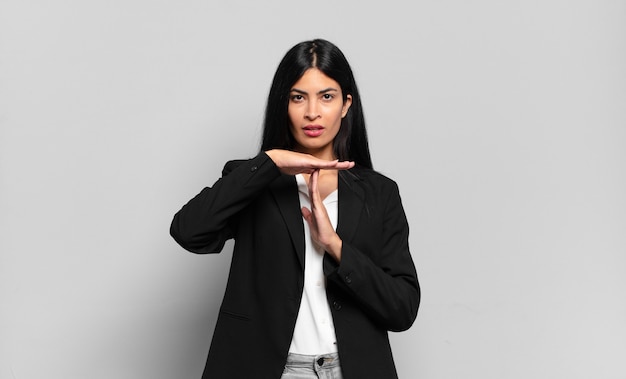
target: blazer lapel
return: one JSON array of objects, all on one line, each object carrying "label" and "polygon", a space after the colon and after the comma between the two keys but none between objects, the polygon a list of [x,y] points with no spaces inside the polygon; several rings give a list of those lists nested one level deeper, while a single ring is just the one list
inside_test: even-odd
[{"label": "blazer lapel", "polygon": [[363,189],[360,184],[361,179],[350,170],[339,172],[338,189],[338,213],[337,232],[342,240],[351,241],[356,231],[357,225],[365,204],[365,194]]},{"label": "blazer lapel", "polygon": [[283,175],[272,183],[270,190],[274,197],[288,230],[301,267],[304,269],[305,254],[304,249],[305,244],[304,239],[304,233],[303,218],[301,213],[299,195],[297,185],[294,176],[287,175]]}]

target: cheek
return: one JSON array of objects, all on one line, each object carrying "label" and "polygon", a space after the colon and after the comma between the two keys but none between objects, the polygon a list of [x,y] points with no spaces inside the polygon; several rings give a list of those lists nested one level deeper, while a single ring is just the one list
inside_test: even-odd
[{"label": "cheek", "polygon": [[297,124],[302,117],[301,111],[298,107],[290,105],[288,109],[288,116],[290,124],[291,125]]},{"label": "cheek", "polygon": [[343,110],[344,109],[340,108],[335,112],[335,121],[338,126],[341,124],[343,117]]}]

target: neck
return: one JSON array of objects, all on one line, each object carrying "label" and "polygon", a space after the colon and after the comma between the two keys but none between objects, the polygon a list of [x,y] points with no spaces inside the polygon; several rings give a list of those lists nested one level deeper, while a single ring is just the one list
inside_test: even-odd
[{"label": "neck", "polygon": [[312,149],[308,149],[300,147],[296,147],[294,150],[301,153],[308,154],[320,159],[332,161],[337,159],[332,148]]}]

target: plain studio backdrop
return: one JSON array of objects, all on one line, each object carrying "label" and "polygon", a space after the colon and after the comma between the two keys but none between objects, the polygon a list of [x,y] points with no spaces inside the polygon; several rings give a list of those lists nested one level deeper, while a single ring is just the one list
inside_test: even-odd
[{"label": "plain studio backdrop", "polygon": [[361,90],[375,168],[398,181],[411,228],[410,244],[424,293],[416,324],[407,332],[390,334],[399,373],[402,379],[626,378],[626,113],[626,1],[461,1],[288,1],[1,0],[0,15],[0,379],[196,379],[202,371],[227,277],[232,243],[220,255],[200,256],[183,251],[168,235],[172,214],[205,186],[213,185],[227,159],[253,157],[258,150],[265,100],[275,68],[287,49],[301,40],[323,37],[339,45],[351,63]]}]

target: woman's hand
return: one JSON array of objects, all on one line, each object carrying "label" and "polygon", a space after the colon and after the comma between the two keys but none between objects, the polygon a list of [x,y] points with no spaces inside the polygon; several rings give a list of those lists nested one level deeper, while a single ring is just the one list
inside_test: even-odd
[{"label": "woman's hand", "polygon": [[330,161],[318,158],[308,154],[300,153],[288,150],[274,149],[265,152],[273,161],[282,173],[287,175],[310,174],[316,170],[323,169],[345,170],[354,167],[355,163],[350,161],[346,161],[340,162],[337,160]]},{"label": "woman's hand", "polygon": [[341,259],[342,240],[335,231],[331,223],[325,207],[321,198],[318,186],[318,182],[320,170],[316,169],[310,174],[309,185],[309,195],[311,206],[310,210],[305,207],[301,209],[303,217],[307,221],[313,241],[323,248],[339,263]]}]

